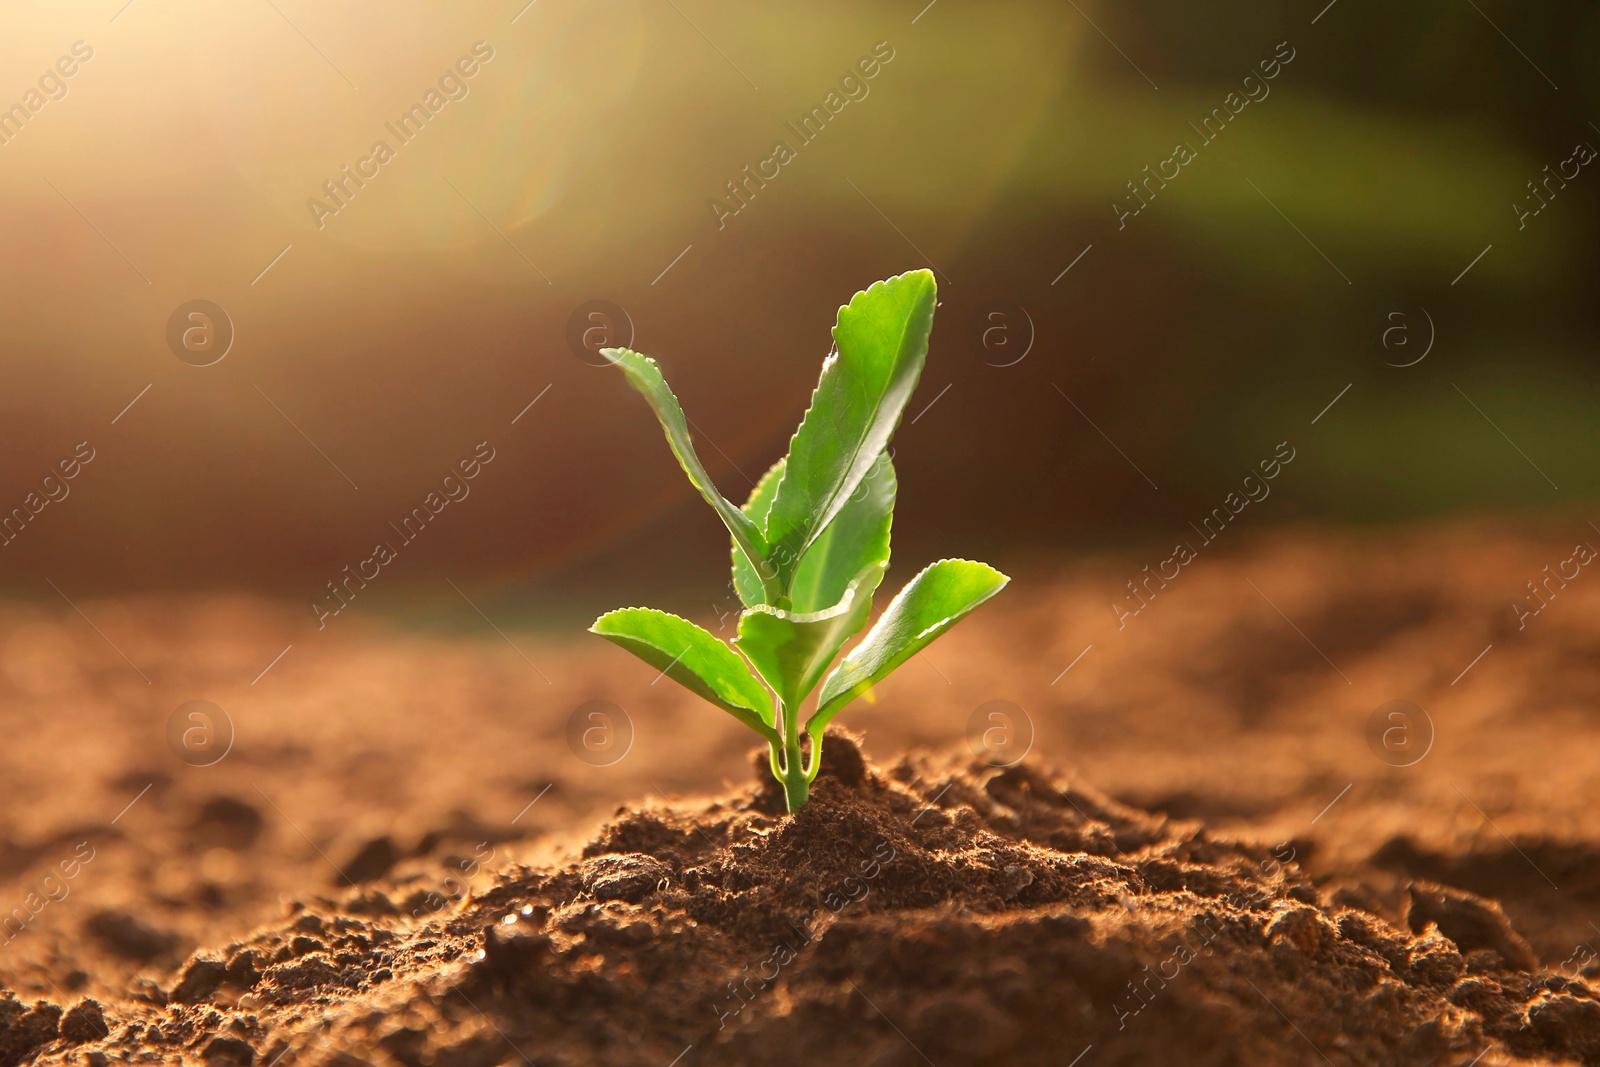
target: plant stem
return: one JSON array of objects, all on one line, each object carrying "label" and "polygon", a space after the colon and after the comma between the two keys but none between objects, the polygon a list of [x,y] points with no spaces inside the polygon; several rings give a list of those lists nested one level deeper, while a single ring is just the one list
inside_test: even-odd
[{"label": "plant stem", "polygon": [[791,815],[807,802],[809,787],[802,762],[798,726],[798,708],[792,712],[786,705],[780,708],[783,723],[784,735],[784,773],[781,780],[784,787],[787,807]]},{"label": "plant stem", "polygon": [[787,808],[791,815],[807,802],[809,786],[800,763],[801,755],[798,741],[786,743],[786,758],[789,768],[783,779]]}]

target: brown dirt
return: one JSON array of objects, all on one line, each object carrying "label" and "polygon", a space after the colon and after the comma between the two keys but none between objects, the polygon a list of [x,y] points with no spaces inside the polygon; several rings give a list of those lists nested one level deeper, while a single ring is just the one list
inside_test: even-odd
[{"label": "brown dirt", "polygon": [[[548,684],[506,643],[352,630],[314,638],[284,609],[245,601],[79,603],[122,653],[72,615],[15,607],[0,622],[0,680],[12,724],[0,760],[0,887],[30,921],[0,940],[0,1062],[497,1064],[1000,1063],[1419,1064],[1599,1062],[1600,833],[1594,822],[1600,588],[1577,578],[1520,632],[1507,605],[1582,532],[1450,527],[1370,537],[1286,535],[1203,560],[1119,631],[1102,604],[1148,557],[1097,560],[1017,587],[847,717],[866,739],[832,741],[814,802],[792,820],[750,769],[739,728],[598,649],[517,638]],[[949,751],[974,707],[1000,697],[1026,708],[1036,730],[1033,756],[1006,771]],[[197,696],[224,705],[239,731],[234,750],[214,767],[184,766],[164,742],[171,709]],[[580,763],[564,743],[570,709],[598,697],[627,707],[638,733],[626,758],[605,769]],[[1368,745],[1368,719],[1394,698],[1425,707],[1436,733],[1425,757],[1404,767]],[[296,649],[255,685],[249,680],[290,640]]]}]

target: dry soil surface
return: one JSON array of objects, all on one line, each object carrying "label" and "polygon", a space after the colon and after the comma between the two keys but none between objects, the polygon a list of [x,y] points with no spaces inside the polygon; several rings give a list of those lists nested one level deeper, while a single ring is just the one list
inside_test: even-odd
[{"label": "dry soil surface", "polygon": [[362,622],[315,632],[301,608],[240,599],[78,601],[77,609],[14,605],[0,613],[0,683],[7,743],[0,751],[0,986],[0,1061],[372,1064],[969,1064],[1600,1063],[1600,825],[1591,817],[1600,787],[1600,582],[1573,561],[1592,528],[1554,521],[1538,528],[1437,527],[1359,535],[1291,532],[1199,558],[1122,620],[1107,602],[1166,553],[1152,550],[1023,575],[1014,586],[841,718],[860,736],[832,741],[814,802],[792,819],[752,767],[742,728],[602,642],[528,632],[444,637]]}]

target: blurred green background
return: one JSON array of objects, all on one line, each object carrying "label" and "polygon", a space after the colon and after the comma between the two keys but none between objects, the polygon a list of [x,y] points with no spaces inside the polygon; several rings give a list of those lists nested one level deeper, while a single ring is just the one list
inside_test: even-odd
[{"label": "blurred green background", "polygon": [[[0,506],[12,507],[81,439],[94,441],[98,459],[7,548],[9,593],[52,596],[42,575],[77,593],[233,587],[311,601],[484,439],[497,458],[366,597],[375,606],[453,598],[445,577],[532,613],[610,607],[616,590],[717,588],[726,579],[724,534],[681,477],[642,401],[567,343],[573,314],[597,299],[624,308],[636,347],[659,358],[697,428],[713,475],[736,499],[784,449],[814,382],[836,307],[876,278],[931,264],[942,281],[933,352],[895,446],[902,487],[895,551],[902,566],[963,554],[1015,568],[1108,546],[1171,545],[1285,440],[1297,457],[1240,524],[1393,522],[1452,513],[1582,512],[1597,493],[1596,167],[1586,166],[1518,227],[1531,183],[1600,137],[1600,7],[1575,3],[1215,3],[857,2],[787,8],[674,0],[596,0],[583,4],[463,4],[441,12],[284,7],[284,19],[190,4],[137,6],[110,25],[99,5],[38,5],[7,12],[5,60],[16,96],[76,37],[92,38],[97,58],[2,153],[11,254],[0,261],[7,357],[0,369]],[[305,204],[480,39],[496,51],[460,98],[321,229]],[[222,363],[198,369],[177,360],[164,339],[172,309],[201,296],[227,308],[239,340]],[[894,55],[805,145],[790,130],[877,46]],[[796,156],[720,225],[712,200],[782,139]],[[1122,226],[1115,205],[1181,142],[1198,153]],[[1195,128],[1231,99],[1239,109],[1209,144]],[[1267,81],[1259,64],[1293,54]]]}]

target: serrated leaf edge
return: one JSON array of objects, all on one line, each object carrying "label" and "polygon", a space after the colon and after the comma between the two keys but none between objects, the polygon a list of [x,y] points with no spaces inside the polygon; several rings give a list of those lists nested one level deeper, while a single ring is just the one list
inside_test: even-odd
[{"label": "serrated leaf edge", "polygon": [[[858,291],[847,301],[837,308],[834,325],[830,329],[830,335],[833,339],[833,345],[828,355],[824,360],[822,369],[818,376],[818,384],[813,389],[810,400],[800,422],[789,440],[789,445],[785,455],[785,460],[793,453],[796,439],[815,405],[817,394],[820,390],[822,382],[831,366],[841,360],[837,339],[840,318],[858,298],[869,295],[876,290],[887,289],[892,282],[897,282],[910,275],[921,272],[932,276],[932,272],[924,268],[917,268],[886,279],[875,281],[865,289]],[[797,560],[820,534],[824,526],[812,529],[806,541],[795,554]],[[789,475],[787,466],[774,494],[774,509],[783,491],[783,486]],[[902,324],[898,343],[902,343],[910,324],[909,316]],[[837,492],[825,503],[823,508],[813,509],[813,515],[827,508],[837,496]],[[891,439],[903,418],[903,410],[890,433]],[[852,454],[851,461],[852,466],[861,453],[859,448]],[[935,278],[935,308],[937,308],[937,282]],[[762,537],[766,538],[768,530],[762,529]]]},{"label": "serrated leaf edge", "polygon": [[[1002,579],[1001,583],[985,598],[984,602],[996,595],[1011,581],[1011,577],[989,563],[960,557],[946,557],[929,563],[919,570],[893,597],[873,625],[887,615],[923,574],[942,563],[957,562],[981,567]],[[831,721],[843,707],[871,688],[875,683],[868,681],[861,689],[854,692],[829,715],[823,725]],[[937,629],[950,619],[946,616],[917,633],[910,639],[914,641]],[[806,731],[811,732],[813,722],[821,717],[825,705],[819,703],[807,720]],[[860,642],[846,653],[839,665],[829,674],[829,678],[843,669],[845,663],[861,646]],[[839,696],[850,694],[852,690],[844,690]],[[867,633],[871,635],[872,627],[867,627]],[[821,684],[826,688],[827,678]]]},{"label": "serrated leaf edge", "polygon": [[[587,631],[607,639],[617,636],[597,629],[600,623],[611,616],[629,612],[640,612],[662,618],[671,619],[699,626],[693,621],[662,609],[640,605],[615,608],[602,613],[590,626]],[[704,631],[730,652],[734,654],[734,658],[743,665],[748,665],[748,660],[736,646],[708,631]],[[764,724],[764,728],[756,730],[765,738],[770,739],[777,736],[774,726]],[[757,671],[750,676],[758,685],[770,689]],[[762,718],[761,708],[747,708],[758,720]],[[774,718],[776,723],[776,708],[771,708]],[[743,723],[754,729],[753,724]]]}]

